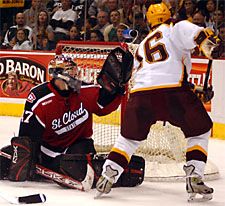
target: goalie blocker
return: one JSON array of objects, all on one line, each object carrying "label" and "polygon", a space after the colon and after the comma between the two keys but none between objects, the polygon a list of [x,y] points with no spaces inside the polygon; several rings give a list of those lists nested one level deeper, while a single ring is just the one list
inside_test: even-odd
[{"label": "goalie blocker", "polygon": [[[37,162],[34,152],[37,148],[32,145],[28,137],[14,137],[11,142],[13,145],[5,147],[1,149],[0,162],[0,179],[8,179],[12,181],[16,181],[35,180],[34,178],[38,178],[33,174],[36,172],[35,165]],[[92,167],[94,171],[93,183],[90,187],[94,188],[98,179],[100,176],[102,171],[102,167],[108,154],[97,154],[93,155],[89,154],[63,154],[59,156],[59,164],[60,171],[55,171],[72,178],[78,182],[82,182],[85,178],[88,170],[88,166]],[[115,187],[133,187],[139,185],[143,182],[144,178],[145,165],[145,161],[142,157],[133,155],[130,162],[128,166],[125,170],[123,174],[115,185]],[[62,184],[58,184],[64,187],[68,185]]]}]

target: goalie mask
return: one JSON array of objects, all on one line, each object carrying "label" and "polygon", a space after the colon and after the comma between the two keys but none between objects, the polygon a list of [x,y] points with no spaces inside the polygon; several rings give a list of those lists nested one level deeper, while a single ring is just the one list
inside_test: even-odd
[{"label": "goalie mask", "polygon": [[78,69],[77,65],[70,57],[66,57],[62,55],[56,55],[56,57],[52,60],[50,62],[48,66],[48,71],[51,77],[56,79],[60,79],[63,80],[66,85],[66,90],[72,89],[70,90],[74,91],[79,92],[81,85],[81,80],[79,80]]}]

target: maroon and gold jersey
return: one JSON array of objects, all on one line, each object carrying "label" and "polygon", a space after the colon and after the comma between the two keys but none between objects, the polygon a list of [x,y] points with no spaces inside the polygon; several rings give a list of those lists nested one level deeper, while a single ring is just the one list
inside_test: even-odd
[{"label": "maroon and gold jersey", "polygon": [[43,145],[56,150],[63,150],[80,138],[89,138],[93,135],[92,124],[92,115],[93,113],[99,116],[108,114],[117,109],[121,101],[121,96],[115,97],[112,101],[104,107],[99,105],[98,101],[100,93],[100,87],[95,85],[83,85],[80,90],[80,93],[73,92],[67,97],[60,96],[51,83],[48,82],[33,88],[29,94],[26,101],[23,117],[20,126],[19,136],[28,136],[32,138],[40,138]]}]

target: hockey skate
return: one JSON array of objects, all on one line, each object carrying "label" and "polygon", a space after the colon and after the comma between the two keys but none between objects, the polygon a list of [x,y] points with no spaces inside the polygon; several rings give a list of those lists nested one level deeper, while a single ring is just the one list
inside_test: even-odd
[{"label": "hockey skate", "polygon": [[[204,183],[199,175],[194,172],[195,168],[193,165],[189,165],[191,166],[184,166],[184,168],[183,168],[186,174],[186,190],[188,194],[188,202],[195,202],[208,201],[212,199],[213,198],[212,194],[213,192],[213,188],[211,188],[204,184]],[[200,195],[202,197],[196,197],[196,195]]]},{"label": "hockey skate", "polygon": [[96,188],[97,190],[94,198],[96,199],[100,197],[104,194],[108,194],[110,192],[114,182],[115,178],[115,176],[119,175],[117,170],[113,170],[110,165],[107,165],[106,168],[106,170],[99,179],[96,184]]}]

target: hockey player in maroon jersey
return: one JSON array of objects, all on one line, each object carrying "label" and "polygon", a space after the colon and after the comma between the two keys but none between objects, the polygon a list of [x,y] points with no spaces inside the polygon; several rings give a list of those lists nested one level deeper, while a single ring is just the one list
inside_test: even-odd
[{"label": "hockey player in maroon jersey", "polygon": [[[125,90],[125,85],[130,79],[133,62],[133,57],[131,53],[118,47],[112,51],[106,60],[100,73],[97,79],[100,85],[93,85],[82,82],[76,63],[71,58],[58,55],[49,63],[48,70],[52,80],[44,83],[33,88],[28,95],[20,125],[18,137],[13,137],[11,141],[11,145],[1,149],[1,154],[12,154],[11,162],[0,156],[1,169],[0,167],[0,179],[8,179],[14,181],[22,181],[35,179],[35,168],[36,164],[40,165],[51,170],[58,173],[67,175],[67,179],[74,178],[75,186],[76,189],[85,190],[94,186],[92,181],[86,188],[81,184],[85,176],[92,180],[94,179],[93,170],[96,170],[97,176],[101,174],[101,168],[105,159],[100,156],[85,156],[96,154],[94,143],[92,138],[93,130],[92,126],[93,122],[92,113],[101,116],[106,115],[117,109],[121,102],[121,98],[124,94]],[[142,171],[142,178],[136,175],[132,182],[130,176],[128,181],[121,180],[120,186],[135,186],[143,181],[144,175]],[[62,185],[72,187],[67,181],[59,181],[56,176],[57,182],[64,184]],[[142,158],[134,157],[134,161],[143,162]],[[92,157],[94,158],[93,163],[89,162]],[[76,184],[76,180],[81,182]],[[92,171],[89,175],[88,170]],[[82,187],[79,187],[80,183]]]},{"label": "hockey player in maroon jersey", "polygon": [[213,96],[213,92],[211,87],[204,89],[195,87],[187,82],[187,76],[190,72],[191,68],[191,59],[190,52],[192,48],[199,47],[208,58],[212,58],[211,54],[213,50],[217,45],[217,38],[211,30],[199,27],[187,21],[181,21],[175,24],[170,21],[170,11],[164,3],[158,1],[158,3],[151,4],[147,11],[146,16],[151,28],[151,32],[147,36],[140,44],[135,53],[134,68],[134,81],[126,108],[123,121],[121,127],[121,134],[117,139],[103,167],[102,175],[96,185],[97,190],[96,197],[109,193],[113,184],[115,184],[129,162],[132,155],[138,147],[141,141],[146,139],[151,126],[158,121],[167,121],[176,126],[181,128],[187,140],[187,151],[186,156],[187,166],[183,166],[187,176],[186,181],[186,189],[189,196],[189,201],[195,200],[195,194],[201,194],[203,200],[208,200],[212,199],[213,189],[204,184],[202,179],[204,175],[204,168],[207,160],[208,142],[212,125],[212,122],[201,101],[208,102]]}]

